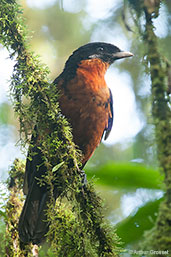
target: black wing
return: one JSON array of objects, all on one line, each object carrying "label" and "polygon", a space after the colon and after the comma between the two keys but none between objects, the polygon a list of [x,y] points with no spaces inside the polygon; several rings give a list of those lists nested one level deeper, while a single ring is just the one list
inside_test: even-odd
[{"label": "black wing", "polygon": [[105,141],[108,137],[111,131],[113,124],[114,113],[113,112],[113,99],[112,94],[110,89],[109,88],[110,94],[110,106],[111,116],[110,114],[108,121],[108,125],[106,129],[105,127],[104,133],[105,131],[105,135],[104,139]]}]

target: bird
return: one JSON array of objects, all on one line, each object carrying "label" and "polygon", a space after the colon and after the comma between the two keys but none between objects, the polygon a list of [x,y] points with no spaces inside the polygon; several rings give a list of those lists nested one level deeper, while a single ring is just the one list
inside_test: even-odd
[{"label": "bird", "polygon": [[[114,115],[113,110],[113,102],[111,90],[108,87],[105,80],[105,75],[108,68],[117,60],[133,56],[131,52],[122,51],[116,46],[112,44],[104,42],[91,42],[80,47],[73,52],[66,62],[62,73],[55,79],[53,84],[60,91],[59,102],[59,106],[63,115],[65,116],[71,125],[74,142],[82,152],[81,164],[82,162],[82,169],[91,157],[103,138],[106,140],[108,137],[112,128]],[[34,144],[31,151],[36,153],[31,158],[27,158],[26,163],[24,186],[24,192],[26,195],[26,200],[19,219],[19,224],[18,226],[20,241],[25,244],[31,242],[34,244],[41,244],[45,238],[49,225],[46,221],[46,212],[49,199],[47,191],[41,188],[36,179],[38,167],[39,165],[39,173],[43,175],[46,171],[46,167],[43,163],[43,158],[41,150],[37,147],[36,142],[37,135],[34,132],[32,143]],[[58,193],[53,197],[57,198],[59,194]]]}]

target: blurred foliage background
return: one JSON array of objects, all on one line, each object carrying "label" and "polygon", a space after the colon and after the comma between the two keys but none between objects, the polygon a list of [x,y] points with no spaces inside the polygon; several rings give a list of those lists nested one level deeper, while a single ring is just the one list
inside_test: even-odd
[{"label": "blurred foliage background", "polygon": [[[117,62],[111,67],[106,78],[112,89],[114,97],[114,110],[116,118],[111,136],[107,142],[101,144],[85,168],[88,178],[94,180],[98,191],[104,200],[104,211],[107,218],[116,226],[118,234],[123,242],[124,247],[133,249],[138,241],[142,239],[144,231],[152,228],[156,219],[159,205],[164,194],[163,178],[159,171],[151,112],[150,95],[150,79],[143,66],[144,58],[143,59],[144,46],[137,36],[137,28],[133,22],[132,16],[126,7],[126,1],[118,0],[94,1],[86,0],[42,0],[22,0],[21,3],[28,28],[30,32],[32,49],[39,55],[42,62],[47,64],[51,71],[50,79],[54,79],[62,70],[66,60],[73,50],[86,43],[93,41],[103,41],[113,43],[122,49],[134,52],[134,58]],[[18,139],[18,123],[12,109],[8,95],[8,80],[12,71],[13,63],[8,58],[7,52],[0,46],[1,69],[0,74],[1,78],[0,101],[0,177],[2,182],[7,178],[7,171],[9,166],[16,157],[25,158],[25,153],[22,153],[19,147],[15,145]],[[170,32],[169,24],[171,17],[170,13],[171,7],[171,1],[162,1],[159,17],[155,21],[155,32],[158,37],[160,50],[164,57],[170,59],[171,55]],[[3,198],[0,203],[2,208],[5,200],[5,186],[1,183],[1,190]],[[133,109],[131,113],[127,113],[131,104]],[[118,130],[123,130],[123,135],[118,134]],[[3,221],[0,222],[0,228],[3,228]],[[128,121],[126,115],[131,115]],[[142,18],[141,22],[142,26],[144,22]],[[130,256],[126,252],[124,256]],[[124,87],[120,86],[124,82]],[[128,131],[132,127],[132,132]]]}]

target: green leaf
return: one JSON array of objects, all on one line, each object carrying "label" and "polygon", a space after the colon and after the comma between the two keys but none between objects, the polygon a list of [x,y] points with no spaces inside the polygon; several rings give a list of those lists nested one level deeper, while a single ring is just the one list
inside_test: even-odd
[{"label": "green leaf", "polygon": [[118,163],[110,162],[102,166],[98,167],[94,169],[89,168],[89,166],[86,170],[86,173],[88,178],[92,178],[94,175],[98,178],[96,182],[98,184],[115,187],[116,188],[136,190],[138,188],[159,189],[163,188],[163,177],[158,170],[138,164],[124,163]]},{"label": "green leaf", "polygon": [[62,162],[53,167],[52,172],[56,172],[64,163],[65,162]]},{"label": "green leaf", "polygon": [[121,222],[117,224],[116,228],[117,234],[125,245],[132,243],[141,239],[145,231],[150,229],[154,226],[160,204],[163,199],[162,197],[161,199],[154,201],[149,202],[144,206],[138,209],[138,211],[133,216],[131,215]]}]

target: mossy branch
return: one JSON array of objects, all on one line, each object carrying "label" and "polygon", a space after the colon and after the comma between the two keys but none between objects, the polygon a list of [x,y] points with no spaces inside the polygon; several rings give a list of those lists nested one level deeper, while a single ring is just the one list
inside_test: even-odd
[{"label": "mossy branch", "polygon": [[168,93],[168,76],[167,63],[165,63],[164,59],[161,55],[158,49],[158,41],[157,37],[154,32],[153,17],[151,13],[149,13],[147,8],[144,8],[146,22],[144,36],[143,34],[144,42],[147,47],[147,60],[150,65],[150,73],[152,85],[152,113],[155,126],[156,130],[156,137],[158,149],[158,153],[160,164],[165,174],[165,178],[167,197],[171,204],[171,121],[170,96]]},{"label": "mossy branch", "polygon": [[137,21],[142,14],[145,21],[145,25],[144,30],[138,30],[142,32],[140,35],[143,41],[146,51],[145,56],[147,57],[146,68],[149,72],[151,79],[151,88],[152,110],[153,121],[155,126],[155,130],[157,146],[158,150],[158,156],[160,163],[161,168],[165,175],[165,180],[166,190],[165,201],[161,204],[160,209],[156,223],[154,229],[149,233],[144,247],[146,250],[149,249],[168,251],[171,252],[171,215],[170,211],[171,207],[171,109],[171,105],[169,87],[169,74],[168,70],[171,64],[164,58],[162,57],[158,47],[158,39],[154,32],[155,29],[153,24],[153,20],[158,17],[161,0],[153,1],[140,1],[141,6],[134,5],[134,3],[129,0],[129,1],[137,16]]},{"label": "mossy branch", "polygon": [[17,226],[19,217],[23,204],[24,198],[22,190],[22,186],[24,178],[25,163],[16,159],[14,163],[9,172],[9,178],[7,182],[7,186],[10,194],[6,206],[6,217],[5,221],[6,225],[6,232],[5,239],[6,237],[5,246],[5,253],[4,255],[8,257],[15,256],[25,257],[26,256],[33,256],[32,252],[33,246],[31,245],[27,246],[23,251],[20,247],[20,244],[17,230]]},{"label": "mossy branch", "polygon": [[[117,237],[110,225],[104,219],[102,212],[102,207],[101,200],[96,194],[93,186],[89,183],[83,188],[79,169],[81,154],[73,142],[71,129],[65,117],[62,115],[58,105],[58,92],[55,86],[49,82],[47,77],[49,72],[46,66],[41,65],[38,58],[32,53],[29,50],[27,31],[24,25],[21,8],[14,0],[0,0],[0,42],[9,50],[11,58],[15,58],[15,64],[13,74],[11,80],[11,93],[15,112],[19,118],[20,124],[21,144],[25,147],[30,141],[30,136],[36,123],[40,139],[41,150],[44,156],[46,166],[48,171],[41,180],[40,183],[46,183],[51,193],[51,199],[47,213],[47,219],[51,223],[49,231],[47,235],[47,241],[51,244],[50,252],[56,256],[66,256],[66,251],[68,256],[118,256]],[[55,186],[59,187],[62,193],[56,203],[56,208],[54,208],[53,190]],[[16,254],[12,256],[21,256],[22,248],[16,251],[13,244],[11,244],[11,251]],[[13,215],[8,217],[11,222],[18,223],[18,217],[19,213],[17,211],[15,220],[13,220]],[[17,239],[17,224],[13,227]],[[67,208],[63,201],[68,201]],[[7,204],[7,209],[14,211]],[[15,197],[17,200],[18,194],[16,191]],[[29,251],[25,250],[27,255],[29,256]],[[12,235],[11,229],[8,234]],[[49,136],[48,131],[52,131]],[[16,199],[13,204],[17,203]]]}]

